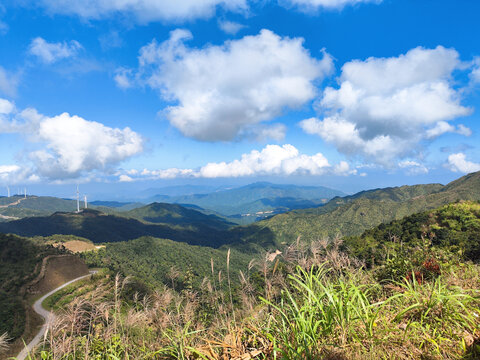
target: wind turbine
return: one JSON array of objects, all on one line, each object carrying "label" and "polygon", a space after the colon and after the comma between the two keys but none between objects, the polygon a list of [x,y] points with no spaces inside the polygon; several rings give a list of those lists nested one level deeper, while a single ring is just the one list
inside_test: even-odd
[{"label": "wind turbine", "polygon": [[5,187],[7,188],[7,192],[9,198],[10,196],[10,190],[9,186]]},{"label": "wind turbine", "polygon": [[84,209],[86,209],[88,208],[87,204],[88,206],[87,201],[87,195],[84,195]]}]

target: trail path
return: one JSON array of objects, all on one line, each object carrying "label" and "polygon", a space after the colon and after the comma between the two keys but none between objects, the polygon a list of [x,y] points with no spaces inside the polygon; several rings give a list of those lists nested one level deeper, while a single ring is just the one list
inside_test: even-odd
[{"label": "trail path", "polygon": [[44,300],[58,291],[75,282],[79,280],[83,279],[96,273],[96,271],[91,271],[90,274],[85,275],[74,279],[60,286],[55,289],[44,295],[34,303],[33,307],[34,311],[44,318],[45,322],[40,330],[37,334],[32,340],[19,354],[16,359],[19,360],[24,360],[33,349],[43,338],[48,327],[55,319],[54,313],[43,308],[42,304]]},{"label": "trail path", "polygon": [[0,205],[0,209],[3,208],[8,208],[8,207],[17,205],[22,201],[27,199],[23,197],[21,198],[20,198],[14,202],[9,204],[4,205]]},{"label": "trail path", "polygon": [[[9,204],[4,205],[0,205],[0,209],[4,209],[9,207],[12,206],[18,205],[21,201],[25,200],[27,198],[21,197],[23,198],[20,198],[14,202]],[[16,220],[20,219],[18,217],[8,216],[0,214],[0,218],[7,220]]]}]

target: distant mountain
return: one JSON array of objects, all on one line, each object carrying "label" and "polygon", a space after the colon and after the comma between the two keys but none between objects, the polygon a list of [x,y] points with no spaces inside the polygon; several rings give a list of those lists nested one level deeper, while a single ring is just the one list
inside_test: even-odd
[{"label": "distant mountain", "polygon": [[156,201],[171,197],[179,196],[183,196],[197,194],[205,194],[215,192],[221,190],[225,190],[225,187],[215,186],[189,185],[179,185],[175,186],[171,186],[158,188],[150,188],[142,191],[138,194],[142,198],[147,198],[156,197]]},{"label": "distant mountain", "polygon": [[293,211],[275,216],[269,219],[256,223],[257,232],[248,232],[248,238],[252,241],[259,240],[258,231],[271,235],[277,244],[284,242],[291,243],[299,236],[308,241],[327,236],[332,237],[338,234],[349,236],[358,235],[367,229],[414,213],[437,208],[437,207],[460,200],[480,200],[480,171],[463,177],[445,186],[437,184],[406,186],[366,191],[342,198],[334,198],[325,205],[317,208]]},{"label": "distant mountain", "polygon": [[257,217],[255,213],[260,212],[271,211],[270,216],[273,214],[293,209],[318,206],[336,196],[342,196],[346,194],[339,191],[320,186],[307,186],[285,185],[272,184],[267,182],[258,182],[242,187],[205,194],[198,194],[172,197],[165,199],[165,196],[149,198],[150,201],[159,201],[172,203],[191,204],[199,206],[205,209],[213,210],[227,216],[250,216]]},{"label": "distant mountain", "polygon": [[[165,223],[158,223],[146,222],[133,218],[129,218],[125,216],[108,215],[96,210],[88,209],[77,213],[57,212],[51,215],[27,218],[0,223],[0,233],[11,233],[23,236],[50,236],[55,234],[74,235],[88,239],[96,243],[103,242],[113,242],[130,240],[144,236],[158,237],[198,245],[217,247],[229,241],[229,239],[221,228],[226,229],[228,224],[222,224],[221,219],[211,218],[193,210],[181,211],[177,213],[171,209],[170,213],[162,215]],[[150,220],[160,221],[161,216],[154,210],[155,204],[137,213],[138,218],[152,216]],[[183,215],[183,221],[166,223],[168,218],[172,219],[181,218]],[[185,213],[192,217],[192,221],[189,221]],[[203,221],[199,222],[198,219],[203,217]],[[197,213],[194,217],[193,212]]]},{"label": "distant mountain", "polygon": [[90,207],[92,204],[96,208],[100,210],[105,207],[112,208],[117,211],[128,211],[145,205],[144,203],[136,202],[129,202],[107,201],[100,201],[96,200],[98,201],[93,201],[89,203]]},{"label": "distant mountain", "polygon": [[151,223],[186,226],[198,228],[203,228],[208,227],[220,230],[226,230],[234,224],[228,222],[222,218],[214,215],[206,215],[194,209],[184,207],[177,204],[159,203],[153,203],[148,205],[125,212],[123,215],[127,217],[133,218]]}]

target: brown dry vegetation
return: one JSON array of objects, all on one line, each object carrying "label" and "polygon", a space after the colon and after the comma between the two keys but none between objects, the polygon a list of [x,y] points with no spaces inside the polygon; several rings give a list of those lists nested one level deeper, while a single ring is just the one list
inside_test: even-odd
[{"label": "brown dry vegetation", "polygon": [[479,314],[479,290],[480,267],[472,264],[442,264],[442,276],[419,285],[415,280],[385,285],[376,282],[375,271],[364,271],[361,263],[341,251],[341,240],[337,238],[332,241],[322,240],[305,245],[298,241],[275,256],[266,253],[263,261],[252,261],[248,268],[239,274],[241,287],[235,290],[228,286],[232,274],[217,272],[212,261],[212,274],[204,280],[202,288],[197,291],[187,289],[179,293],[166,287],[149,294],[139,295],[129,278],[111,277],[99,275],[79,288],[78,293],[71,292],[67,295],[75,299],[69,303],[50,330],[43,356],[47,359],[216,359],[364,359],[477,359],[480,327]]}]

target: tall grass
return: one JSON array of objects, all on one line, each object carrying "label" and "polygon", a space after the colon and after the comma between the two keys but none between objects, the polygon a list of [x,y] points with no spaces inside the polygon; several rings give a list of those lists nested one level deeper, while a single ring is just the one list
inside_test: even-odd
[{"label": "tall grass", "polygon": [[9,346],[9,338],[8,333],[5,332],[4,334],[0,335],[0,354],[5,353]]},{"label": "tall grass", "polygon": [[297,242],[280,253],[267,254],[262,261],[252,262],[246,271],[239,274],[240,286],[232,286],[229,251],[227,255],[227,272],[224,280],[211,261],[211,278],[206,278],[201,289],[175,291],[174,286],[161,288],[143,297],[126,295],[127,281],[119,276],[108,279],[98,279],[95,291],[83,295],[69,305],[50,330],[42,358],[47,359],[243,359],[421,359],[475,359],[480,352],[479,291],[480,266],[476,265],[463,266],[450,264],[449,271],[435,279],[419,283],[414,275],[395,283],[382,284],[377,282],[375,270],[365,270],[359,262],[340,251],[341,240],[337,238],[333,241],[321,240],[307,246]]}]

